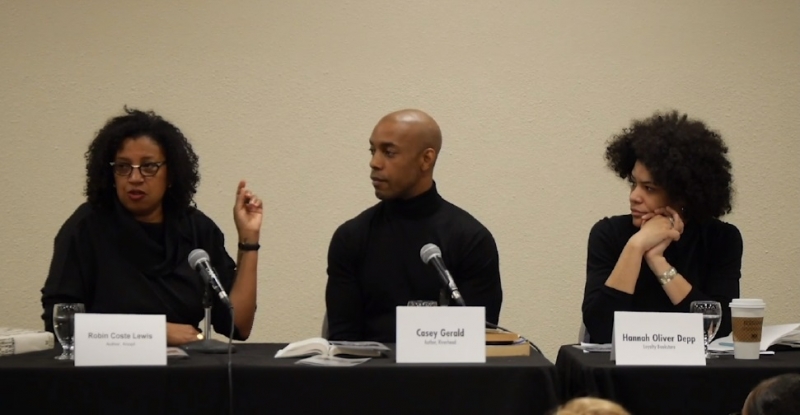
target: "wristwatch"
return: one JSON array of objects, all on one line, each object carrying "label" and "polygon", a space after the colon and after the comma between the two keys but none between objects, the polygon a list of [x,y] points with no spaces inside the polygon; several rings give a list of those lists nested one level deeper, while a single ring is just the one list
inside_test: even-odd
[{"label": "wristwatch", "polygon": [[672,266],[669,270],[658,276],[658,279],[662,286],[667,284],[668,283],[674,278],[677,273],[676,269]]}]

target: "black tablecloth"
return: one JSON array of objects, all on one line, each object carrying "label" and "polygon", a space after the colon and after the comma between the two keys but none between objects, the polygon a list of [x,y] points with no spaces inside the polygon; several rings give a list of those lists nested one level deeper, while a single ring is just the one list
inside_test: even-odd
[{"label": "black tablecloth", "polygon": [[[273,359],[275,353],[283,344],[238,344],[233,357],[232,372],[235,414],[304,414],[321,413],[423,414],[544,414],[557,405],[559,395],[554,365],[542,356],[488,358],[486,364],[396,364],[393,355],[348,368],[303,366],[294,364],[297,359]],[[53,360],[58,350],[0,357],[0,413],[97,414],[180,414],[228,414],[227,355],[193,355],[188,360],[169,360],[167,367],[74,367],[73,363]]]},{"label": "black tablecloth", "polygon": [[682,367],[670,366],[617,366],[610,359],[609,353],[585,353],[572,345],[562,346],[557,357],[556,365],[564,400],[580,396],[597,396],[618,402],[635,415],[679,414],[718,415],[739,411],[750,390],[763,379],[789,372],[800,372],[800,351],[777,352],[771,356],[761,356],[759,360],[736,360],[729,356],[707,360],[707,366]]}]

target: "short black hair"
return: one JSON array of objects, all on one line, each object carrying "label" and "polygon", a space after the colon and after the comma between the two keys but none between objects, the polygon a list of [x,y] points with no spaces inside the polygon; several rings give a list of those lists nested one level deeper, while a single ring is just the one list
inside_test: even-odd
[{"label": "short black hair", "polygon": [[96,208],[111,209],[117,196],[113,187],[114,183],[113,171],[109,163],[114,160],[124,141],[131,138],[148,137],[159,144],[166,157],[169,185],[164,196],[163,207],[165,214],[181,214],[194,205],[194,198],[200,178],[198,169],[199,160],[187,138],[177,127],[152,111],[142,111],[124,106],[124,115],[111,118],[99,131],[85,154],[86,164],[86,181],[85,194],[89,203]]},{"label": "short black hair", "polygon": [[656,184],[665,190],[671,202],[683,204],[683,217],[688,220],[704,221],[722,216],[732,211],[733,183],[730,162],[727,157],[728,150],[719,133],[710,129],[701,121],[691,119],[674,111],[663,113],[657,112],[647,119],[637,120],[610,140],[606,149],[605,158],[610,169],[621,178],[629,179],[637,159],[647,168]]},{"label": "short black hair", "polygon": [[789,373],[764,380],[754,388],[750,399],[747,403],[747,412],[751,415],[769,415],[800,414],[800,374],[796,373]]}]

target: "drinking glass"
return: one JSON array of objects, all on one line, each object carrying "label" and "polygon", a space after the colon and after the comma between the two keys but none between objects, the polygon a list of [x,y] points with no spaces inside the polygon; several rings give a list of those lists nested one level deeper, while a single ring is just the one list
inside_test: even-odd
[{"label": "drinking glass", "polygon": [[717,358],[717,356],[708,353],[708,346],[718,332],[721,323],[722,315],[721,303],[714,301],[693,301],[690,305],[690,311],[694,313],[703,313],[704,344],[704,348],[706,359],[710,359]]},{"label": "drinking glass", "polygon": [[55,334],[62,347],[62,354],[54,358],[58,360],[74,360],[74,314],[85,312],[84,304],[78,303],[60,303],[54,305],[53,314],[53,325]]}]

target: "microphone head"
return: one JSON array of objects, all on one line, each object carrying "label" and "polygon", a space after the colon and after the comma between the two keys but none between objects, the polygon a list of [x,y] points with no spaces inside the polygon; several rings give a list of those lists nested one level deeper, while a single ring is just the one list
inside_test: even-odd
[{"label": "microphone head", "polygon": [[209,261],[209,256],[207,252],[202,249],[195,249],[191,251],[188,257],[188,261],[192,269],[195,269],[201,260]]},{"label": "microphone head", "polygon": [[436,244],[430,243],[423,246],[420,251],[420,258],[426,265],[433,257],[437,256],[441,257],[441,250]]}]

